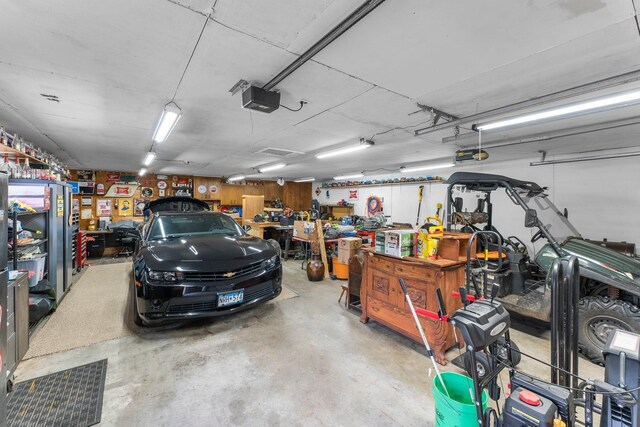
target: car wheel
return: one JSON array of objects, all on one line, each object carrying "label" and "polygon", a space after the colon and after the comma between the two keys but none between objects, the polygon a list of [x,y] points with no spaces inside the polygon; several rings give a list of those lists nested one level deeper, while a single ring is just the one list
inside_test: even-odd
[{"label": "car wheel", "polygon": [[133,311],[133,320],[135,325],[140,326],[145,326],[143,320],[140,316],[138,310],[137,300],[135,288],[135,284],[133,287],[133,301],[132,305]]},{"label": "car wheel", "polygon": [[581,353],[592,362],[601,364],[605,363],[602,351],[611,332],[616,329],[620,329],[640,334],[640,309],[629,302],[613,299],[607,296],[583,297],[579,302],[579,348]]}]

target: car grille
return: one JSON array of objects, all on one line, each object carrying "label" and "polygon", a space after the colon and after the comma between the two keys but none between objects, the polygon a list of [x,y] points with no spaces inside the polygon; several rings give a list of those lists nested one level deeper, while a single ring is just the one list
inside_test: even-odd
[{"label": "car grille", "polygon": [[[262,269],[262,260],[248,265],[239,269],[229,271],[213,272],[185,272],[185,280],[193,282],[207,282],[212,281],[227,280],[251,274]],[[234,273],[231,276],[230,273]]]},{"label": "car grille", "polygon": [[[217,296],[213,296],[211,300],[202,301],[191,303],[187,303],[171,304],[166,310],[166,314],[171,315],[173,314],[192,313],[215,311],[217,307]],[[253,287],[247,288],[244,291],[243,303],[249,302],[269,295],[274,291],[270,280],[268,281]],[[227,307],[230,308],[235,307],[235,305]]]},{"label": "car grille", "polygon": [[266,283],[250,288],[246,289],[244,295],[244,301],[248,302],[258,298],[261,298],[270,294],[273,292],[273,288],[270,282],[264,282]]},{"label": "car grille", "polygon": [[176,304],[170,305],[167,309],[167,314],[175,314],[193,312],[201,312],[212,311],[216,309],[217,300],[208,301],[188,304]]}]

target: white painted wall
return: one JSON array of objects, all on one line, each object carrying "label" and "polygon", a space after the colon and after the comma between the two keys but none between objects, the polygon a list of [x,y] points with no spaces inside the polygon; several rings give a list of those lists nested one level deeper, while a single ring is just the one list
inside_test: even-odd
[{"label": "white painted wall", "polygon": [[[489,164],[477,163],[449,169],[444,169],[432,172],[446,177],[451,173],[459,170],[500,174],[523,180],[529,180],[549,188],[548,195],[560,210],[566,207],[569,211],[569,219],[585,238],[632,242],[640,245],[640,225],[638,221],[640,210],[640,163],[637,157],[532,167],[528,163],[539,158]],[[366,215],[366,200],[371,194],[383,198],[384,213],[393,221],[415,224],[418,204],[418,183],[405,185],[359,188],[359,200],[354,202],[356,215]],[[513,205],[500,190],[492,195],[494,206],[494,224],[504,236],[515,235],[528,242],[533,231],[523,228],[524,214],[521,208]],[[421,210],[420,223],[424,222],[427,215],[434,215],[437,201],[445,204],[446,184],[425,184],[423,204]],[[344,198],[348,199],[348,188],[322,188],[320,196],[312,195],[322,204],[333,204]],[[471,211],[475,209],[476,202],[465,196],[465,208]],[[378,179],[401,175],[371,176],[364,179]]]}]

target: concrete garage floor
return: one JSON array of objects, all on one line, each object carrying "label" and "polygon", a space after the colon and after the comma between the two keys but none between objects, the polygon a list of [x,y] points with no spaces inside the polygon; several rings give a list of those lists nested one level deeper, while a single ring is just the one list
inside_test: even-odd
[{"label": "concrete garage floor", "polygon": [[[135,331],[135,335],[22,361],[16,377],[20,381],[108,357],[108,367],[101,426],[206,425],[308,425],[335,426],[384,425],[421,426],[434,424],[434,409],[431,391],[430,364],[417,344],[373,322],[366,325],[360,324],[358,314],[347,310],[336,302],[341,289],[338,281],[309,282],[298,261],[286,261],[284,265],[285,285],[298,293],[298,297],[259,306],[232,316],[182,325],[141,329],[134,326],[128,316],[122,321]],[[516,330],[512,333],[520,348],[548,361],[548,331],[520,324],[530,335]],[[581,360],[583,376],[602,378],[601,368]],[[534,362],[526,361],[520,367],[543,377],[549,370]],[[458,351],[452,350],[447,357],[454,358]],[[458,370],[450,364],[443,370]]]}]

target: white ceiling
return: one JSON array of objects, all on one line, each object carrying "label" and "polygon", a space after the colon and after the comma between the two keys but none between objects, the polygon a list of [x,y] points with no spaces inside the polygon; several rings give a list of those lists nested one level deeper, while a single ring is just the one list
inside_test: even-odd
[{"label": "white ceiling", "polygon": [[[296,109],[301,98],[310,102],[298,113],[280,109],[268,115],[241,109],[239,95],[232,96],[228,91],[240,78],[262,86],[364,1],[360,0],[284,0],[268,2],[257,0],[138,0],[35,2],[0,0],[4,20],[0,50],[0,124],[58,155],[72,167],[130,171],[139,169],[163,106],[174,97],[184,115],[167,141],[153,148],[159,154],[153,172],[210,175],[251,174],[256,167],[279,159],[255,152],[266,147],[285,148],[306,153],[286,159],[290,166],[262,177],[329,177],[337,174],[388,169],[450,156],[457,147],[475,143],[475,136],[444,145],[441,138],[453,136],[451,129],[414,137],[413,130],[427,125],[430,117],[416,108],[417,101],[462,117],[640,69],[640,35],[632,0],[548,0],[535,2],[388,0],[277,86],[283,104]],[[503,147],[491,157],[494,161],[536,154],[540,150],[560,154],[639,145],[640,124],[608,130]],[[640,107],[628,108],[483,135],[485,145],[639,116]],[[376,145],[356,156],[323,160],[315,160],[314,153],[343,146],[394,128],[401,128],[373,137]],[[60,103],[45,100],[40,94],[58,95]]]}]

